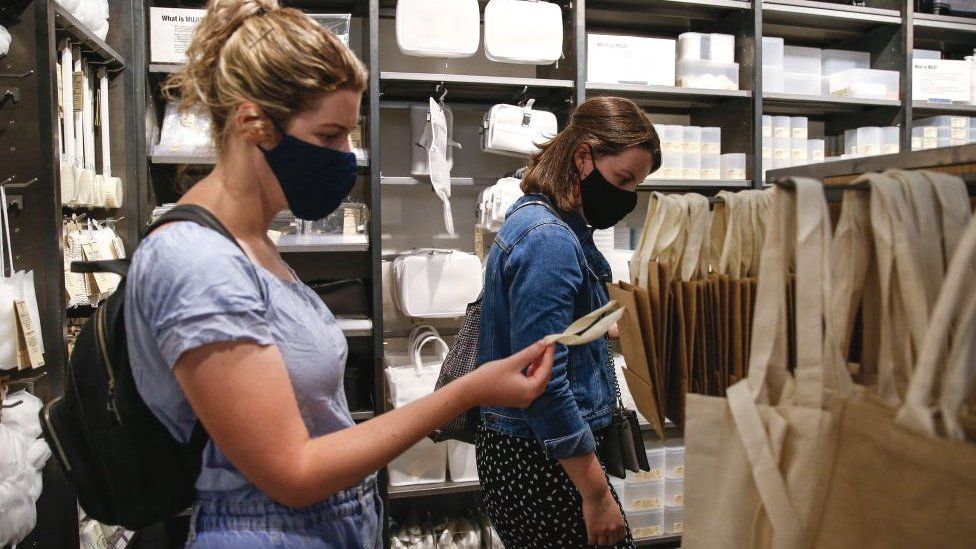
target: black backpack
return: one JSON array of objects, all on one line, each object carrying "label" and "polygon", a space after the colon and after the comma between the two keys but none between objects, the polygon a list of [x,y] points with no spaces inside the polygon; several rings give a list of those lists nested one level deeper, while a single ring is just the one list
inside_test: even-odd
[{"label": "black backpack", "polygon": [[[72,271],[82,273],[109,272],[123,276],[117,290],[99,306],[80,332],[66,369],[64,395],[48,403],[41,412],[41,422],[45,436],[66,477],[75,490],[80,504],[87,514],[102,523],[137,530],[172,517],[189,508],[195,499],[195,482],[200,471],[202,452],[209,437],[198,422],[188,444],[178,443],[149,409],[137,391],[128,354],[123,304],[129,260],[72,263]],[[178,221],[190,221],[218,232],[237,244],[232,235],[210,212],[198,206],[182,205],[174,208],[150,227],[149,232],[162,225]]]}]

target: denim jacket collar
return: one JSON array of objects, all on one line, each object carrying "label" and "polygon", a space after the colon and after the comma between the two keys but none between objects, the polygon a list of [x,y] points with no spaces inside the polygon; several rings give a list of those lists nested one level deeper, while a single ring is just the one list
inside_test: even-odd
[{"label": "denim jacket collar", "polygon": [[585,221],[582,215],[578,212],[564,212],[556,207],[551,198],[544,194],[540,193],[527,194],[522,200],[527,201],[527,199],[538,200],[543,200],[549,204],[559,215],[562,220],[569,226],[580,241],[585,242],[592,236],[593,230]]}]

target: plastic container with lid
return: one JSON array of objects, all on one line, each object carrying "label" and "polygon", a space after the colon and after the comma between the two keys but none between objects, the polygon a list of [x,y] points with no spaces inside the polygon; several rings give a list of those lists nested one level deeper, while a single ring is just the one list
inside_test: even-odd
[{"label": "plastic container with lid", "polygon": [[808,139],[808,126],[809,122],[807,117],[790,117],[790,137],[794,139]]},{"label": "plastic container with lid", "polygon": [[899,96],[899,88],[900,74],[896,71],[892,71],[869,69],[851,69],[835,73],[829,76],[829,95],[836,96],[870,99],[878,99],[897,100]]},{"label": "plastic container with lid", "polygon": [[641,540],[651,538],[660,537],[664,532],[665,509],[662,508],[658,509],[651,509],[636,511],[628,511],[625,513],[632,535],[635,540]]},{"label": "plastic container with lid", "polygon": [[701,142],[702,146],[701,150],[703,155],[712,154],[720,154],[721,150],[721,127],[701,127]]},{"label": "plastic container with lid", "polygon": [[679,35],[677,46],[677,61],[690,60],[702,60],[729,64],[734,62],[735,44],[735,36],[726,34],[686,32]]},{"label": "plastic container with lid", "polygon": [[391,486],[402,486],[445,482],[447,474],[448,446],[446,442],[435,443],[427,439],[423,439],[388,464],[389,482]]},{"label": "plastic container with lid", "polygon": [[770,115],[763,115],[761,121],[762,119],[762,137],[773,137],[773,117]]},{"label": "plastic container with lid", "polygon": [[743,153],[729,153],[721,155],[721,179],[728,180],[746,180],[746,155]]},{"label": "plastic container with lid", "polygon": [[900,128],[896,127],[881,127],[881,154],[895,154],[900,152]]},{"label": "plastic container with lid", "polygon": [[820,75],[813,75],[791,72],[784,73],[784,93],[799,95],[821,95],[822,89],[822,81]]},{"label": "plastic container with lid", "polygon": [[808,164],[808,146],[807,139],[798,139],[794,138],[790,140],[790,158],[792,166],[796,166]]},{"label": "plastic container with lid", "polygon": [[665,504],[668,506],[673,506],[680,507],[684,505],[684,478],[669,478],[665,480]]},{"label": "plastic container with lid", "polygon": [[778,67],[782,69],[784,66],[784,39],[776,37],[762,37],[762,62],[764,70],[768,67],[773,68]]},{"label": "plastic container with lid", "polygon": [[828,76],[837,72],[852,69],[870,69],[871,57],[869,52],[852,51],[844,50],[824,49],[822,52],[822,72],[823,76]]},{"label": "plastic container with lid", "polygon": [[672,151],[681,149],[681,127],[676,125],[656,125],[655,127],[661,141],[662,152]]},{"label": "plastic container with lid", "polygon": [[762,149],[761,154],[763,159],[772,159],[773,154],[773,150],[772,137],[762,137]]},{"label": "plastic container with lid", "polygon": [[684,467],[685,449],[683,439],[675,439],[665,444],[665,449],[666,467],[665,474],[666,478],[684,478]]},{"label": "plastic container with lid", "polygon": [[791,143],[789,137],[774,137],[772,140],[772,159],[788,160],[791,155]]},{"label": "plastic container with lid", "polygon": [[821,76],[822,50],[818,48],[795,46],[784,46],[784,66],[792,73],[815,77],[818,81]]},{"label": "plastic container with lid", "polygon": [[701,153],[697,151],[695,152],[684,152],[682,155],[682,172],[681,179],[696,180],[701,179],[702,157]]},{"label": "plastic container with lid", "polygon": [[679,535],[683,533],[683,507],[666,507],[664,511],[664,533],[668,535]]},{"label": "plastic container with lid", "polygon": [[683,153],[679,151],[662,152],[662,167],[654,174],[655,178],[666,179],[681,179],[683,167]]},{"label": "plastic container with lid", "polygon": [[739,65],[735,63],[719,63],[702,60],[687,59],[678,62],[676,69],[676,86],[681,87],[726,90],[739,90]]},{"label": "plastic container with lid", "polygon": [[721,155],[717,154],[704,154],[701,158],[701,173],[700,178],[703,180],[716,180],[721,179]]},{"label": "plastic container with lid", "polygon": [[628,473],[629,478],[632,474],[635,481],[642,482],[656,480],[660,480],[664,478],[665,459],[665,450],[663,446],[648,448],[646,451],[649,467],[649,471],[642,471],[635,473]]},{"label": "plastic container with lid", "polygon": [[789,138],[790,136],[791,121],[789,116],[774,116],[772,119],[772,138]]},{"label": "plastic container with lid", "polygon": [[702,133],[702,128],[697,126],[682,126],[682,137],[681,141],[682,145],[682,151],[686,153],[692,152],[699,153],[701,152]]},{"label": "plastic container with lid", "polygon": [[636,481],[629,474],[624,487],[624,494],[621,500],[624,509],[628,511],[637,510],[654,509],[658,509],[664,506],[666,491],[665,480]]},{"label": "plastic container with lid", "polygon": [[870,156],[881,154],[881,127],[867,126],[869,127],[862,127],[857,129],[857,137],[858,151],[861,155]]},{"label": "plastic container with lid", "polygon": [[762,75],[762,91],[767,94],[774,93],[785,93],[785,73],[782,67],[770,67],[764,65]]},{"label": "plastic container with lid", "polygon": [[825,141],[821,139],[811,139],[807,141],[808,151],[808,158],[811,163],[819,163],[824,161],[825,157]]}]

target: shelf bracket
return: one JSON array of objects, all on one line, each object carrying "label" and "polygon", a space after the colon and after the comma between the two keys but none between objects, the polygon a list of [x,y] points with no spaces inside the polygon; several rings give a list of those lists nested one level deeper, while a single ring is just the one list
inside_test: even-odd
[{"label": "shelf bracket", "polygon": [[21,79],[25,78],[34,74],[35,70],[31,69],[23,73],[0,73],[0,78]]}]

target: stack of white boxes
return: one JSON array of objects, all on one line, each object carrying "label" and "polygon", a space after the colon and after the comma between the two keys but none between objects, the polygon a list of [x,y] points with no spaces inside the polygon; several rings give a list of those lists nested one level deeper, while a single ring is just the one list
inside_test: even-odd
[{"label": "stack of white boxes", "polygon": [[731,35],[688,32],[678,36],[677,48],[676,85],[680,87],[731,90],[739,90],[739,65],[734,62],[735,46],[735,37]]},{"label": "stack of white boxes", "polygon": [[633,473],[628,472],[626,480],[621,481],[611,478],[620,499],[634,538],[639,539],[658,537],[665,533],[665,509],[666,487],[665,473],[666,463],[666,449],[662,447],[647,449],[647,456],[650,467],[648,472]]},{"label": "stack of white boxes", "polygon": [[777,169],[814,163],[824,162],[825,141],[821,139],[809,139],[809,120],[805,117],[774,116],[764,115],[762,119],[762,146],[763,164],[765,169]]},{"label": "stack of white boxes", "polygon": [[956,146],[976,143],[976,117],[954,116],[938,116],[914,121],[912,132],[912,149],[917,150]]},{"label": "stack of white boxes", "polygon": [[700,180],[745,179],[745,155],[740,153],[721,154],[721,127],[654,125],[662,144],[662,166],[647,179],[680,180]]},{"label": "stack of white boxes", "polygon": [[900,129],[896,127],[862,127],[854,129],[846,130],[843,136],[843,153],[841,158],[850,158],[888,154],[894,154],[900,152]]},{"label": "stack of white boxes", "polygon": [[869,99],[898,99],[900,74],[896,71],[876,70],[870,68],[870,54],[866,52],[835,50],[785,45],[782,38],[764,37],[762,42],[763,52],[763,92],[816,96],[839,96]]},{"label": "stack of white boxes", "polygon": [[685,449],[683,441],[679,439],[674,441],[668,441],[665,446],[665,497],[664,520],[664,535],[679,535],[683,533],[684,491]]}]

